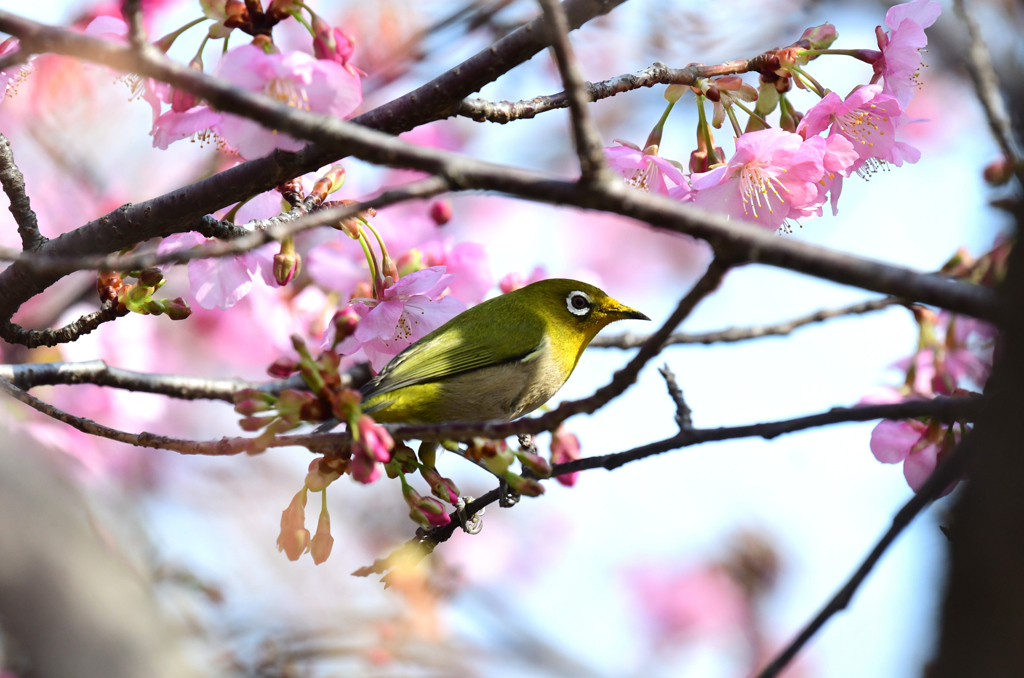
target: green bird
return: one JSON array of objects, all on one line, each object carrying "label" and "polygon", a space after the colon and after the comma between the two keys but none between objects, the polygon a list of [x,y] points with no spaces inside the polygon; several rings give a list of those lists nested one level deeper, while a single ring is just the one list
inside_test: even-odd
[{"label": "green bird", "polygon": [[546,279],[473,306],[396,355],[362,390],[364,411],[383,423],[432,424],[450,421],[511,420],[533,411],[554,396],[574,370],[580,356],[598,332],[611,322],[626,319],[650,320],[647,316],[617,301],[595,286],[568,279]]}]

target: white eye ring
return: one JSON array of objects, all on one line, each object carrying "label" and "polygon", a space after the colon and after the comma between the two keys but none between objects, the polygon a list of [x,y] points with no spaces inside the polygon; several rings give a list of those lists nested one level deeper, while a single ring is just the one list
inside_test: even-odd
[{"label": "white eye ring", "polygon": [[[573,291],[567,296],[566,301],[569,312],[577,316],[585,316],[591,309],[591,299],[589,295],[581,291]],[[582,308],[576,308],[573,304],[573,300],[578,297],[582,297],[586,302],[586,306]]]}]

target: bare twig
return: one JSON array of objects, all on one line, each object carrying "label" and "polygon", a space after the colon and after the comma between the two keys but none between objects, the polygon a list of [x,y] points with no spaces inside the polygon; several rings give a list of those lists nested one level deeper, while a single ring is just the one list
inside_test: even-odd
[{"label": "bare twig", "polygon": [[982,35],[980,26],[967,9],[964,0],[954,0],[955,11],[964,23],[968,31],[969,41],[966,64],[980,102],[984,110],[993,135],[1007,161],[1016,164],[1020,158],[1014,141],[1012,125],[1001,94],[999,81],[986,43]]},{"label": "bare twig", "polygon": [[41,346],[54,346],[60,344],[73,342],[83,335],[90,333],[103,323],[115,320],[124,314],[118,312],[116,304],[106,304],[98,311],[83,315],[78,319],[58,329],[36,330],[30,330],[8,320],[0,323],[0,337],[9,342],[23,345],[29,348],[35,348]]},{"label": "bare twig", "polygon": [[[676,333],[671,335],[665,345],[731,343],[771,336],[785,336],[806,325],[818,323],[834,318],[852,315],[857,315],[885,309],[895,305],[905,305],[905,301],[892,297],[862,302],[839,308],[821,310],[811,314],[773,325],[761,325],[744,328],[733,328],[698,334]],[[631,333],[596,338],[591,342],[590,347],[629,349],[635,348],[643,344],[647,337],[635,335]]]},{"label": "bare twig", "polygon": [[36,215],[31,207],[23,176],[15,163],[9,140],[4,135],[0,133],[0,184],[10,200],[10,210],[18,226],[18,230],[21,237],[23,249],[30,252],[39,248],[47,239],[41,235]]},{"label": "bare twig", "polygon": [[972,436],[968,435],[939,465],[925,483],[894,517],[891,526],[842,588],[804,628],[798,636],[767,666],[758,674],[757,678],[775,678],[805,645],[825,624],[832,616],[845,609],[850,603],[854,594],[892,543],[920,512],[962,476],[968,460],[972,452]]},{"label": "bare twig", "polygon": [[122,4],[122,13],[128,26],[128,39],[133,48],[138,50],[142,50],[148,47],[143,19],[143,14],[141,4],[141,0],[124,0]]},{"label": "bare twig", "polygon": [[659,368],[659,372],[665,380],[668,392],[676,406],[675,420],[681,430],[689,430],[693,428],[692,419],[692,412],[685,400],[684,395],[676,380],[675,375],[666,362],[666,364]]},{"label": "bare twig", "polygon": [[564,85],[571,116],[574,140],[581,170],[581,180],[590,183],[600,183],[612,180],[604,153],[600,135],[590,116],[587,94],[569,38],[569,26],[563,10],[557,0],[539,0],[547,22],[557,65]]},{"label": "bare twig", "polygon": [[[243,389],[257,389],[275,394],[286,388],[305,390],[306,386],[299,374],[287,379],[261,383],[237,379],[208,379],[184,376],[141,373],[109,366],[102,359],[82,362],[35,363],[12,365],[0,365],[0,377],[7,380],[20,389],[25,390],[44,385],[63,385],[92,384],[138,392],[153,393],[186,400],[208,399],[232,402],[234,394]],[[370,376],[368,367],[363,363],[341,374],[341,386],[349,388],[358,388],[368,381]]]},{"label": "bare twig", "polygon": [[[692,64],[682,68],[671,68],[660,62],[634,74],[626,74],[597,83],[583,83],[585,100],[593,102],[637,89],[670,84],[693,85],[697,79],[759,71],[764,65],[767,55],[763,54],[748,60],[735,60],[712,66]],[[515,120],[532,118],[541,113],[568,107],[570,101],[565,91],[553,95],[539,96],[529,100],[492,102],[478,98],[466,98],[459,103],[457,114],[481,122],[489,121],[504,124]]]},{"label": "bare twig", "polygon": [[[834,408],[826,412],[788,420],[714,429],[689,429],[665,440],[618,453],[586,458],[553,466],[551,477],[598,468],[613,470],[626,463],[669,451],[708,442],[750,437],[761,437],[769,440],[784,434],[840,423],[869,421],[877,419],[897,419],[932,416],[948,421],[973,420],[980,409],[983,401],[982,397],[956,398],[939,397],[932,400],[909,401],[901,403],[840,408]],[[354,572],[355,576],[383,575],[399,560],[411,557],[420,558],[432,552],[435,546],[446,541],[453,535],[459,524],[457,513],[452,512],[452,522],[448,525],[430,530],[419,529],[415,537],[390,555]],[[465,506],[466,515],[471,515],[499,500],[500,493],[497,487]],[[948,486],[958,473],[940,485],[938,492]],[[918,498],[930,487],[931,479],[917,496]],[[941,465],[934,476],[945,467]]]}]

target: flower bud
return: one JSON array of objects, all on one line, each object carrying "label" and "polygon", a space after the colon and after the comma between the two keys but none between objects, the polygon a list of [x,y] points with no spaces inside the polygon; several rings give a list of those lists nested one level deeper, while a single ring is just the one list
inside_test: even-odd
[{"label": "flower bud", "polygon": [[358,407],[361,402],[362,398],[360,393],[351,389],[343,389],[333,398],[332,405],[332,412],[336,418],[342,421],[350,421],[355,414],[358,414]]},{"label": "flower bud", "polygon": [[301,178],[295,178],[278,185],[275,190],[280,193],[285,201],[292,205],[297,205],[304,199],[304,193]]},{"label": "flower bud", "polygon": [[289,560],[296,561],[308,549],[310,540],[310,533],[305,527],[304,509],[307,501],[307,491],[304,487],[293,498],[290,504],[282,513],[280,526],[281,530],[277,541],[278,551],[284,551]]},{"label": "flower bud", "polygon": [[301,256],[297,253],[293,251],[290,253],[280,252],[274,255],[273,261],[273,265],[275,280],[279,286],[286,286],[301,270]]},{"label": "flower bud", "polygon": [[514,454],[519,460],[523,467],[527,468],[539,478],[545,479],[550,477],[552,471],[551,466],[547,460],[537,454],[529,452],[519,451]]},{"label": "flower bud", "polygon": [[1007,184],[1012,178],[1016,169],[1013,163],[1009,162],[1004,156],[987,165],[984,169],[983,174],[984,181],[993,186],[999,186]]},{"label": "flower bud", "polygon": [[442,226],[450,222],[453,214],[453,210],[451,202],[447,200],[436,200],[431,205],[429,211],[430,216],[437,226]]},{"label": "flower bud", "polygon": [[810,49],[819,50],[828,49],[838,37],[838,33],[834,25],[827,23],[806,29],[800,37],[800,41],[806,40],[807,44]]},{"label": "flower bud", "polygon": [[425,466],[421,469],[421,474],[430,487],[432,492],[436,497],[453,505],[457,504],[459,496],[461,493],[453,481],[440,475],[436,468]]},{"label": "flower bud", "polygon": [[278,417],[272,416],[262,416],[264,417],[247,416],[239,421],[239,425],[242,430],[249,432],[256,432],[273,422]]},{"label": "flower bud", "polygon": [[[581,458],[581,446],[577,436],[567,431],[562,425],[552,433],[551,448],[551,463],[556,465],[570,462]],[[563,485],[571,488],[576,482],[580,473],[577,471],[572,473],[557,476],[556,480]]]},{"label": "flower bud", "polygon": [[158,268],[146,268],[138,273],[138,277],[140,284],[150,287],[157,288],[164,280],[163,272]]},{"label": "flower bud", "polygon": [[234,409],[238,413],[250,417],[256,413],[268,411],[272,409],[270,405],[261,400],[253,399],[247,399],[235,403]]},{"label": "flower bud", "polygon": [[545,490],[542,484],[535,480],[522,477],[508,470],[504,475],[505,480],[511,488],[521,495],[532,497],[537,497],[543,495]]},{"label": "flower bud", "polygon": [[281,357],[276,360],[266,369],[269,376],[281,379],[287,378],[299,370],[299,363],[293,359],[286,357]]},{"label": "flower bud", "polygon": [[227,0],[224,6],[225,17],[229,20],[241,22],[249,20],[247,9],[244,0]]},{"label": "flower bud", "polygon": [[[499,451],[494,448],[485,447],[483,449],[484,453],[482,459],[485,466],[493,473],[500,476],[506,472],[515,459],[514,453],[506,448]],[[490,450],[495,450],[492,454],[486,453]]]},{"label": "flower bud", "polygon": [[331,535],[330,530],[330,519],[326,508],[320,512],[316,534],[312,539],[309,547],[310,553],[315,564],[319,565],[327,560],[333,548],[334,539]]},{"label": "flower bud", "polygon": [[389,461],[391,457],[390,451],[394,446],[394,442],[387,430],[382,426],[376,423],[370,416],[361,415],[357,423],[360,440],[365,446],[367,450],[376,461],[385,462]]}]

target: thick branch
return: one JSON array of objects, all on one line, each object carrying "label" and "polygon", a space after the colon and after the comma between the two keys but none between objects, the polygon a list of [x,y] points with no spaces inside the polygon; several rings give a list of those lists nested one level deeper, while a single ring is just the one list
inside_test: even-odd
[{"label": "thick branch", "polygon": [[580,70],[569,39],[569,26],[563,10],[557,0],[539,0],[548,24],[557,65],[564,85],[570,111],[575,145],[581,168],[581,179],[586,182],[608,181],[612,179],[603,151],[603,146],[600,135],[593,123],[588,107],[588,100]]},{"label": "thick branch", "polygon": [[10,200],[10,210],[17,224],[24,251],[30,252],[39,248],[47,240],[40,233],[36,214],[31,207],[23,176],[15,163],[9,140],[4,135],[0,133],[0,184]]},{"label": "thick branch", "polygon": [[[82,362],[35,363],[12,365],[0,365],[0,377],[25,391],[38,386],[61,384],[65,385],[90,384],[138,392],[153,393],[186,400],[207,399],[233,402],[233,394],[244,389],[257,389],[275,394],[286,388],[306,390],[305,384],[299,375],[283,380],[259,383],[236,379],[208,379],[184,376],[141,373],[109,366],[102,359]],[[369,370],[364,363],[342,374],[342,387],[358,388],[369,380]]]},{"label": "thick branch", "polygon": [[842,588],[804,628],[801,632],[772,662],[759,673],[757,678],[776,678],[795,656],[832,616],[847,608],[857,590],[889,547],[901,533],[926,506],[936,499],[963,475],[968,460],[973,452],[973,436],[967,436],[939,465],[922,487],[900,510],[893,519],[890,527]]},{"label": "thick branch", "polygon": [[[660,62],[634,74],[626,74],[597,83],[583,83],[584,94],[587,101],[596,101],[637,89],[670,84],[693,85],[697,79],[759,71],[763,66],[767,55],[760,55],[750,60],[733,60],[720,65],[708,66],[692,64],[682,68],[671,68]],[[515,120],[532,118],[541,113],[568,107],[570,101],[565,91],[553,95],[539,96],[529,100],[492,102],[478,98],[468,98],[459,103],[457,112],[459,116],[470,118],[478,122],[494,122],[502,124]]]},{"label": "thick branch", "polygon": [[[885,309],[895,305],[903,305],[907,302],[891,297],[867,301],[840,308],[821,310],[811,314],[773,325],[761,325],[744,328],[733,328],[698,334],[677,333],[671,335],[665,345],[731,343],[771,336],[785,336],[806,325],[818,323],[834,318],[852,315],[857,315]],[[590,347],[628,349],[637,348],[646,341],[647,336],[638,336],[631,333],[625,333],[618,335],[598,337],[590,343]]]}]

